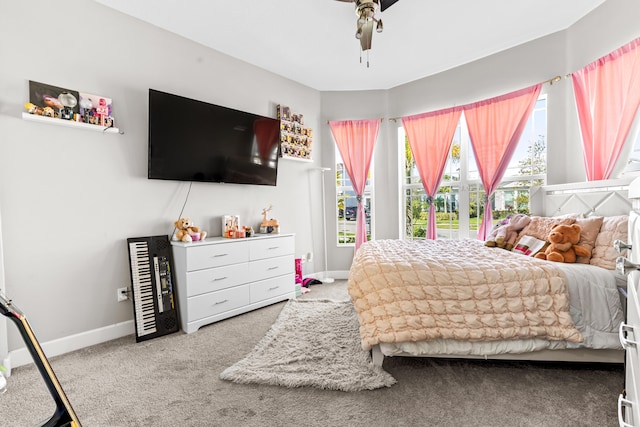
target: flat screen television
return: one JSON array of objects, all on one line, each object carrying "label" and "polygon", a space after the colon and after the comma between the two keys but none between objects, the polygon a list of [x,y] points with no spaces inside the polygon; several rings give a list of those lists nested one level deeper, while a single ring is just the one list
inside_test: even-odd
[{"label": "flat screen television", "polygon": [[154,179],[264,185],[276,186],[279,152],[279,142],[280,126],[278,120],[155,90],[149,88],[149,116],[148,179]]}]

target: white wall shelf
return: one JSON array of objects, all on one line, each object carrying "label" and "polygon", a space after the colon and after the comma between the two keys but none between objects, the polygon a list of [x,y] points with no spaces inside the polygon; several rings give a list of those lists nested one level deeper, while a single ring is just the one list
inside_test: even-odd
[{"label": "white wall shelf", "polygon": [[283,155],[282,154],[281,159],[296,161],[299,162],[303,162],[312,163],[313,161],[313,159],[307,158],[303,158],[287,156],[288,155]]},{"label": "white wall shelf", "polygon": [[60,119],[32,114],[23,111],[22,115],[22,119],[25,120],[44,123],[63,126],[83,129],[112,134],[124,134],[124,132],[117,128],[113,127],[107,127],[69,120]]}]

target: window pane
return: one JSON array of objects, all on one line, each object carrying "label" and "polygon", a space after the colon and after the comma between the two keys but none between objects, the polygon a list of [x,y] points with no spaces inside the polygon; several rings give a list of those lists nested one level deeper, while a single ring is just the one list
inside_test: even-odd
[{"label": "window pane", "polygon": [[546,174],[546,98],[542,98],[537,101],[533,112],[526,125],[517,147],[505,173],[504,178],[529,175]]},{"label": "window pane", "polygon": [[459,186],[448,186],[442,185],[439,190],[434,201],[436,212],[436,220],[437,234],[438,238],[455,239],[459,239],[459,215],[458,211],[459,197]]},{"label": "window pane", "polygon": [[[344,165],[337,149],[336,150],[336,204],[337,210],[336,214],[337,222],[337,242],[338,246],[351,246],[355,245],[355,238],[357,211],[357,199]],[[371,239],[372,188],[371,184],[372,180],[372,172],[370,167],[369,174],[363,196],[363,201],[365,209],[367,240]]]},{"label": "window pane", "polygon": [[413,187],[406,190],[405,199],[406,204],[405,209],[406,216],[405,221],[405,235],[409,240],[425,238],[426,234],[428,207],[426,203],[426,196],[423,187]]}]

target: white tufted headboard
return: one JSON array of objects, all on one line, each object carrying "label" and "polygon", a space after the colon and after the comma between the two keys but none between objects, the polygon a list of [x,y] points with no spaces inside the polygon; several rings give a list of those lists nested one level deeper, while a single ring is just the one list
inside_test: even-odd
[{"label": "white tufted headboard", "polygon": [[[586,216],[596,215],[603,216],[612,216],[629,214],[633,204],[630,198],[630,186],[635,177],[632,176],[618,179],[568,184],[552,185],[532,188],[530,198],[531,214],[548,217],[569,214],[582,214]],[[636,181],[636,193],[637,202],[640,203],[640,177]]]}]

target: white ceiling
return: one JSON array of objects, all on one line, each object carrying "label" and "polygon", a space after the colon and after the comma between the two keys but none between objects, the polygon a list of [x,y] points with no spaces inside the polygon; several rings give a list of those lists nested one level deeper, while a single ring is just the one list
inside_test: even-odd
[{"label": "white ceiling", "polygon": [[370,67],[366,67],[366,52],[360,64],[360,44],[355,37],[356,19],[354,4],[330,0],[94,0],[100,3],[259,67],[321,91],[387,89],[458,66],[569,27],[606,0],[401,0],[383,13],[384,32],[373,34],[372,48],[369,52]]}]

